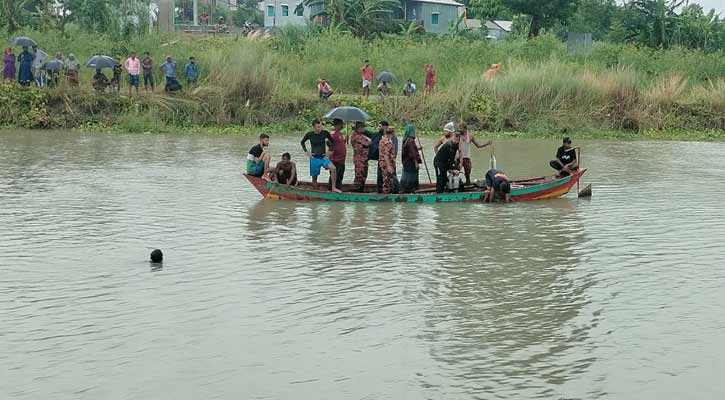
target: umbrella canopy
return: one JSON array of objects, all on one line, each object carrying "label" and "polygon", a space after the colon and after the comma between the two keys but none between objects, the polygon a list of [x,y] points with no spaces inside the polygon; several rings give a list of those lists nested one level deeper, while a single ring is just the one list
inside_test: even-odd
[{"label": "umbrella canopy", "polygon": [[17,37],[11,41],[10,45],[28,47],[37,46],[37,44],[34,40],[27,37],[24,37],[20,36],[22,37]]},{"label": "umbrella canopy", "polygon": [[323,116],[324,118],[333,119],[339,119],[345,121],[366,121],[370,118],[368,114],[364,111],[356,107],[348,106],[344,106],[342,107],[338,107],[333,109]]},{"label": "umbrella canopy", "polygon": [[383,71],[377,75],[377,80],[381,82],[385,82],[389,83],[397,81],[399,79],[392,73],[387,71]]},{"label": "umbrella canopy", "polygon": [[99,69],[102,68],[113,68],[115,64],[115,60],[112,57],[100,55],[91,57],[86,63],[85,66],[89,68]]},{"label": "umbrella canopy", "polygon": [[44,64],[44,69],[48,71],[59,71],[64,68],[65,65],[63,61],[56,59],[54,59],[49,61]]}]

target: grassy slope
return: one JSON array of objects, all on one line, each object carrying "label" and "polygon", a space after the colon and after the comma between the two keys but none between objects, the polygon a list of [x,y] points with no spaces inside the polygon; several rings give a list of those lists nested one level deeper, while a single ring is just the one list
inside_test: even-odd
[{"label": "grassy slope", "polygon": [[[92,95],[89,83],[92,70],[83,70],[81,90],[57,89],[31,95],[6,86],[2,90],[15,98],[1,105],[0,124],[33,127],[82,127],[136,131],[238,131],[239,125],[257,133],[260,127],[273,131],[298,130],[331,106],[315,100],[314,85],[318,76],[327,78],[339,94],[332,98],[338,103],[356,105],[368,110],[375,119],[401,120],[406,115],[423,129],[436,130],[449,119],[463,120],[480,129],[501,132],[517,131],[519,135],[540,135],[566,128],[578,132],[617,132],[615,136],[658,136],[652,132],[668,132],[679,137],[698,130],[700,138],[720,137],[725,125],[725,55],[681,50],[654,50],[600,43],[587,55],[569,55],[564,45],[552,37],[496,43],[450,38],[416,38],[392,37],[370,42],[347,36],[282,35],[275,41],[253,41],[232,37],[197,37],[170,35],[150,35],[122,40],[73,32],[68,39],[51,32],[24,32],[37,40],[49,54],[61,50],[84,60],[94,54],[123,55],[129,50],[150,51],[157,62],[170,54],[182,64],[189,55],[196,55],[202,71],[201,85],[179,96],[151,95],[134,98]],[[391,97],[382,102],[358,97],[359,67],[364,58],[370,58],[377,71],[390,70],[403,79],[411,77],[422,87],[424,63],[435,63],[438,77],[437,94],[428,98]],[[504,73],[492,82],[480,78],[488,63],[502,63]]]}]

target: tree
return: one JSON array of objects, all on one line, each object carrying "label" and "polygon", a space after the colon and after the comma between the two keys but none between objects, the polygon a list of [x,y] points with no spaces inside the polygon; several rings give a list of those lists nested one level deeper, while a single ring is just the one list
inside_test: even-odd
[{"label": "tree", "polygon": [[509,8],[504,5],[503,0],[470,0],[468,8],[471,18],[477,18],[483,21],[496,19],[503,20],[509,20],[513,18],[513,14]]},{"label": "tree", "polygon": [[673,34],[677,25],[678,16],[676,11],[686,0],[632,0],[628,5],[638,16],[636,22],[635,29],[639,30],[641,40],[653,47],[669,47]]},{"label": "tree", "polygon": [[393,23],[394,16],[400,13],[400,2],[396,0],[305,0],[303,4],[313,10],[310,16],[311,19],[320,18],[325,21],[327,26],[337,31],[348,31],[357,36],[367,37],[373,34],[386,31],[391,26],[399,26]]},{"label": "tree", "polygon": [[565,23],[574,12],[575,12],[578,0],[504,0],[504,5],[515,13],[528,15],[530,19],[529,37],[533,37],[538,36],[542,28],[548,28],[552,27],[558,22]]},{"label": "tree", "polygon": [[675,43],[682,46],[695,49],[701,49],[705,51],[714,51],[722,47],[720,32],[723,30],[723,22],[713,9],[706,13],[700,5],[696,4],[691,4],[684,8],[679,18],[675,33]]},{"label": "tree", "polygon": [[16,31],[23,25],[22,23],[25,18],[31,14],[27,7],[31,4],[30,0],[2,0],[2,8],[0,11],[0,15],[7,26],[7,31],[12,34]]},{"label": "tree", "polygon": [[575,13],[573,14],[568,23],[570,32],[587,32],[592,33],[593,40],[599,40],[603,38],[607,35],[614,20],[618,12],[618,7],[615,0],[580,0]]},{"label": "tree", "polygon": [[235,26],[243,27],[247,21],[253,24],[263,24],[263,15],[257,6],[258,2],[257,0],[244,0],[237,3],[237,8],[232,15],[232,20]]}]

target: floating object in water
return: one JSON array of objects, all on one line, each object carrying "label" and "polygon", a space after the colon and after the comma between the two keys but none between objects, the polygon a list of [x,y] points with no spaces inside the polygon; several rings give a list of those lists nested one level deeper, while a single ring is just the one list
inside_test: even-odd
[{"label": "floating object in water", "polygon": [[592,195],[592,189],[591,184],[587,184],[585,187],[578,192],[578,197],[591,197]]},{"label": "floating object in water", "polygon": [[152,251],[150,255],[150,259],[152,263],[161,263],[163,259],[163,254],[161,250],[160,249],[156,249]]}]

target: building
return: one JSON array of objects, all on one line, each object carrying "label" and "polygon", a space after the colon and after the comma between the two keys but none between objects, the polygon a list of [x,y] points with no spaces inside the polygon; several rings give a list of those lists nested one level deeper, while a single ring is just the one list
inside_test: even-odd
[{"label": "building", "polygon": [[477,19],[465,19],[465,25],[466,29],[477,31],[478,30],[483,30],[485,25],[485,29],[487,32],[487,38],[494,39],[504,39],[511,31],[512,21],[495,21],[491,20],[484,23]]},{"label": "building", "polygon": [[485,26],[488,31],[488,36],[497,39],[503,39],[511,32],[512,26],[512,21],[490,20],[485,22]]},{"label": "building", "polygon": [[[449,33],[449,27],[456,23],[465,10],[465,6],[452,0],[405,0],[403,13],[407,21],[416,21],[426,32],[437,33]],[[264,27],[270,28],[292,24],[297,25],[305,25],[312,13],[309,7],[304,6],[298,7],[303,0],[263,0],[258,3],[264,15]]]},{"label": "building", "polygon": [[270,29],[274,27],[289,25],[304,25],[309,21],[312,10],[308,7],[303,5],[303,0],[263,0],[258,3],[264,17],[264,27]]},{"label": "building", "polygon": [[404,4],[404,14],[407,21],[417,21],[419,25],[423,27],[426,32],[435,33],[450,33],[449,28],[457,23],[459,19],[465,12],[465,5],[452,0],[407,0]]}]

